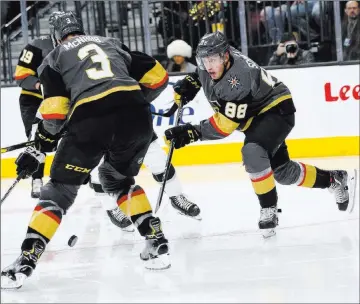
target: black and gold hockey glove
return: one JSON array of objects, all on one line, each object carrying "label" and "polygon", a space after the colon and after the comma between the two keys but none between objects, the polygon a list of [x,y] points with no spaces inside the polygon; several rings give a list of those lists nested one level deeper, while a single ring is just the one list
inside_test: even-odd
[{"label": "black and gold hockey glove", "polygon": [[56,151],[58,142],[61,137],[61,134],[57,134],[53,135],[45,130],[44,126],[43,125],[43,121],[39,122],[37,130],[35,134],[35,148],[41,152],[51,152]]},{"label": "black and gold hockey glove", "polygon": [[179,126],[174,127],[166,130],[165,135],[166,139],[171,141],[174,140],[175,146],[174,144],[175,149],[178,149],[196,141],[200,139],[201,135],[195,128],[193,125],[187,123],[187,124]]},{"label": "black and gold hockey glove", "polygon": [[200,89],[201,87],[201,82],[199,81],[197,73],[190,73],[182,79],[176,82],[174,86],[173,87],[175,92],[174,97],[175,103],[179,104],[181,100],[182,105],[185,105],[189,102],[193,100]]},{"label": "black and gold hockey glove", "polygon": [[21,178],[26,178],[31,176],[33,173],[37,171],[40,165],[44,163],[45,159],[45,154],[38,151],[33,147],[27,147],[27,149],[19,155],[15,162],[17,166],[16,171],[17,171],[17,175],[23,177]]}]

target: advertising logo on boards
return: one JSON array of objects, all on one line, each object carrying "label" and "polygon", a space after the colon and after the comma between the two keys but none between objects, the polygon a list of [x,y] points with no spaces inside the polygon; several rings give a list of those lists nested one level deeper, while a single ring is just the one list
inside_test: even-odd
[{"label": "advertising logo on boards", "polygon": [[360,84],[354,85],[344,85],[340,87],[330,82],[326,82],[324,86],[325,101],[328,102],[338,102],[350,100],[360,100]]},{"label": "advertising logo on boards", "polygon": [[[152,114],[153,122],[154,126],[170,126],[168,127],[174,126],[175,122],[175,117],[177,112],[170,117],[164,117]],[[192,121],[189,119],[189,116],[194,116],[195,111],[193,110],[195,109],[189,106],[185,106],[187,107],[184,107],[182,116],[180,120],[180,125],[185,124]],[[152,104],[150,104],[151,110],[152,113],[156,113],[163,114],[169,111],[171,109],[169,108],[165,109],[161,108],[157,108]]]}]

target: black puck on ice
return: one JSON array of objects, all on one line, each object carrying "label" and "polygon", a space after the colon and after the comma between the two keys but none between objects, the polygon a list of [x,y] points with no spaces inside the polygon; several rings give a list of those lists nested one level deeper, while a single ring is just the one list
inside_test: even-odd
[{"label": "black puck on ice", "polygon": [[68,244],[71,248],[72,247],[77,243],[78,239],[79,238],[75,235],[73,235],[69,238],[68,243]]}]

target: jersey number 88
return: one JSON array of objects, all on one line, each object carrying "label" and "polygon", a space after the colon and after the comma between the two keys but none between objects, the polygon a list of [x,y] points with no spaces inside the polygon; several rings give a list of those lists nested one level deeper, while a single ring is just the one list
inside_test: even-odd
[{"label": "jersey number 88", "polygon": [[234,118],[241,119],[245,118],[246,112],[248,105],[246,104],[240,104],[238,105],[232,102],[227,102],[226,106],[225,107],[225,115],[230,118]]}]

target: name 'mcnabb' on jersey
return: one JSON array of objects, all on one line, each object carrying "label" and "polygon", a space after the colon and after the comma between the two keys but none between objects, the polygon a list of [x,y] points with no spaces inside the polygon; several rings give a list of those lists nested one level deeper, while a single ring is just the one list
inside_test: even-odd
[{"label": "name 'mcnabb' on jersey", "polygon": [[78,46],[87,42],[92,42],[90,41],[101,43],[101,41],[99,37],[95,36],[79,36],[74,39],[74,40],[67,42],[63,43],[62,46],[67,50],[78,47]]}]

